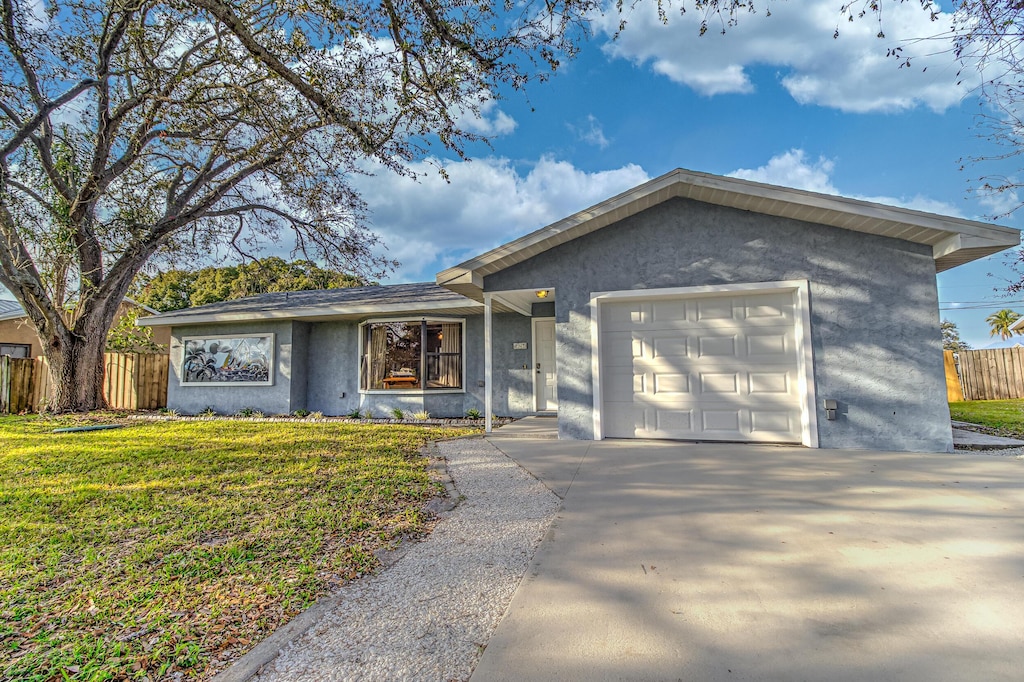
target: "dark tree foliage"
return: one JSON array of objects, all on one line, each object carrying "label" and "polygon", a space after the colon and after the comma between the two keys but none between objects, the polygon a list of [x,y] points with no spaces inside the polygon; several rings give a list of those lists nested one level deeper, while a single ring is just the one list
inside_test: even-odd
[{"label": "dark tree foliage", "polygon": [[272,292],[330,289],[364,286],[370,283],[360,277],[322,268],[308,261],[287,262],[277,257],[270,257],[236,266],[208,267],[197,270],[170,269],[151,277],[142,275],[135,285],[131,297],[138,302],[163,312]]},{"label": "dark tree foliage", "polygon": [[957,352],[970,349],[970,345],[960,339],[960,335],[957,325],[948,319],[944,319],[941,323],[941,329],[943,345],[944,350]]}]

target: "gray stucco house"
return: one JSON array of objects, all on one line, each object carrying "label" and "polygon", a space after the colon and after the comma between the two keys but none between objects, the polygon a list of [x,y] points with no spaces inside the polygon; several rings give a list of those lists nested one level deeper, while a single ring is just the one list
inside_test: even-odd
[{"label": "gray stucco house", "polygon": [[224,413],[251,406],[271,415],[303,409],[338,415],[368,409],[383,416],[393,408],[456,417],[473,408],[488,416],[556,413],[561,439],[650,438],[800,443],[814,447],[950,452],[952,445],[941,354],[936,273],[1019,244],[1019,231],[984,223],[688,171],[677,170],[438,274],[435,283],[272,294],[162,314],[143,322],[172,328],[169,406],[187,414],[211,407]]}]

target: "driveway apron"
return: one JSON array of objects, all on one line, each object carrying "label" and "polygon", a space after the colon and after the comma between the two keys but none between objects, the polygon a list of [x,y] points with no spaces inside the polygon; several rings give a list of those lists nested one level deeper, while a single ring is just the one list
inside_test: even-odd
[{"label": "driveway apron", "polygon": [[503,680],[1022,680],[1024,671],[1024,461],[980,455],[886,453],[746,445],[630,441],[573,442],[493,438],[492,442],[564,497],[563,507],[473,674],[474,682]]}]

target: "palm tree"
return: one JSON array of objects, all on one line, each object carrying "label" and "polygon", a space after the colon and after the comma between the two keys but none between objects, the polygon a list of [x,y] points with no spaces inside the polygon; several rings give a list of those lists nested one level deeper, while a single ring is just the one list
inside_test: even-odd
[{"label": "palm tree", "polygon": [[1003,309],[987,317],[986,322],[991,326],[990,336],[995,336],[997,333],[1004,341],[1016,334],[1021,334],[1022,330],[1015,330],[1011,328],[1021,317],[1021,315],[1009,309]]}]

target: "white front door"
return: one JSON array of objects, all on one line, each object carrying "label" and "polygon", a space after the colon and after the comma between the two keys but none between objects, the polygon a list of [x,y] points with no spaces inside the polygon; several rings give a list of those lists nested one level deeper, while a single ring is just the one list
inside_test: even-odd
[{"label": "white front door", "polygon": [[557,410],[557,380],[555,354],[555,320],[551,318],[533,320],[534,376],[534,391],[536,408],[538,412]]}]

